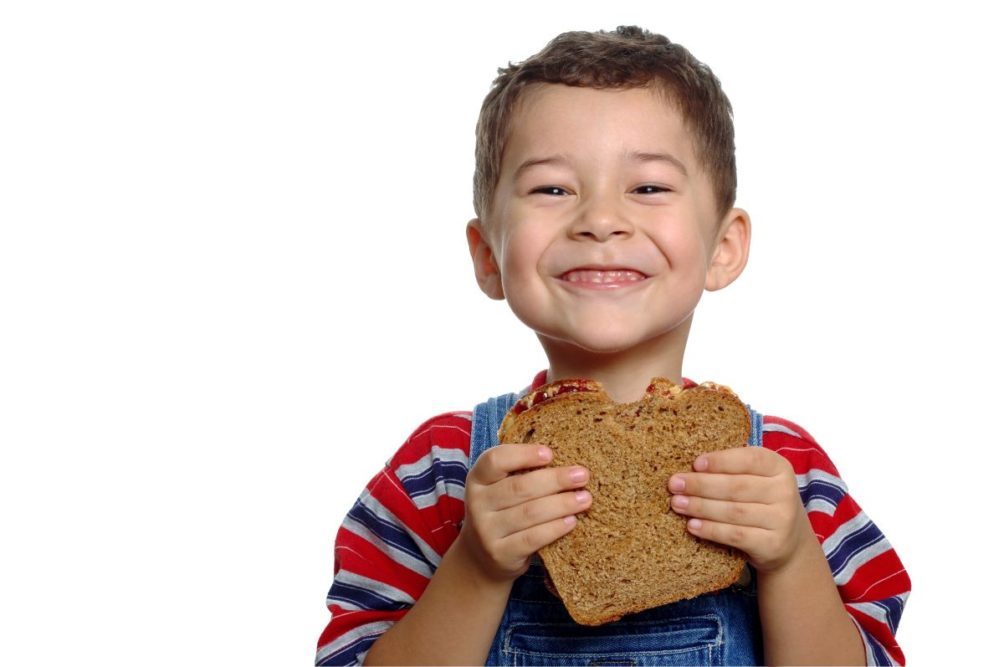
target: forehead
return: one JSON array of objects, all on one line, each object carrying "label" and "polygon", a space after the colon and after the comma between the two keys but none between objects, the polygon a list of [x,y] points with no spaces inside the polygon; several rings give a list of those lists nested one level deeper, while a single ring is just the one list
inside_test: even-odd
[{"label": "forehead", "polygon": [[552,84],[536,84],[526,89],[514,111],[502,161],[502,173],[512,173],[528,156],[532,158],[544,154],[556,154],[587,161],[612,158],[633,153],[670,153],[695,171],[697,166],[692,142],[676,105],[669,96],[657,88],[599,89]]}]

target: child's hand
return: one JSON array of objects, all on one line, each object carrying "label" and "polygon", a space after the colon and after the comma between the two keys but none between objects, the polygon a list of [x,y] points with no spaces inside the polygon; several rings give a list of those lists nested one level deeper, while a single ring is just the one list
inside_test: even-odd
[{"label": "child's hand", "polygon": [[759,447],[744,447],[705,454],[695,459],[694,472],[674,474],[669,481],[672,510],[691,518],[686,526],[693,535],[742,550],[748,555],[752,565],[760,571],[777,570],[792,562],[807,548],[818,548],[818,544],[799,496],[797,484],[791,464],[778,453]]},{"label": "child's hand", "polygon": [[459,539],[473,557],[472,562],[484,575],[494,580],[513,580],[527,570],[531,557],[536,551],[572,530],[576,522],[575,514],[591,506],[591,495],[582,488],[588,481],[588,471],[581,466],[544,468],[553,456],[546,446],[526,444],[503,444],[491,448],[481,455],[467,477],[465,496],[465,517]]}]

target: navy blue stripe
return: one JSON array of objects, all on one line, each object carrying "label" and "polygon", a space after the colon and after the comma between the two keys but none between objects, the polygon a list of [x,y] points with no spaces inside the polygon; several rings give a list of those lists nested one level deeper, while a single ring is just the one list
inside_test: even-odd
[{"label": "navy blue stripe", "polygon": [[409,534],[394,524],[379,517],[358,500],[348,514],[349,517],[369,528],[374,534],[391,547],[403,552],[433,567],[421,552]]},{"label": "navy blue stripe", "polygon": [[366,610],[398,610],[407,608],[411,605],[383,595],[371,590],[339,581],[336,579],[328,592],[328,602],[344,601]]},{"label": "navy blue stripe", "polygon": [[410,497],[414,498],[426,495],[435,491],[438,483],[450,485],[451,484],[461,488],[465,487],[467,468],[462,462],[435,460],[432,466],[426,469],[420,474],[402,477],[400,481]]},{"label": "navy blue stripe", "polygon": [[812,499],[822,499],[831,505],[835,508],[843,498],[845,494],[841,488],[829,482],[822,480],[812,480],[805,487],[800,487],[799,491],[803,506],[807,506]]},{"label": "navy blue stripe", "polygon": [[892,632],[896,633],[904,608],[904,603],[902,599],[898,597],[890,597],[874,603],[886,610]]},{"label": "navy blue stripe", "polygon": [[857,553],[881,541],[884,537],[875,524],[869,521],[862,527],[845,537],[836,549],[827,557],[832,572],[836,577],[840,572]]},{"label": "navy blue stripe", "polygon": [[346,665],[357,663],[357,658],[358,654],[369,650],[372,645],[380,635],[376,634],[359,638],[344,648],[328,656],[322,661],[314,663],[318,666],[341,665]]}]

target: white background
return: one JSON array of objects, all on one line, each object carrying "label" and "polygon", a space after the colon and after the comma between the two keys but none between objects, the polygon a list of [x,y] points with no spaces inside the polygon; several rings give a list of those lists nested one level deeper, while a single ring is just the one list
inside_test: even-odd
[{"label": "white background", "polygon": [[1003,370],[999,348],[1002,148],[998,29],[983,4],[786,6],[764,3],[586,2],[374,4],[366,10],[335,2],[5,3],[0,15],[0,478],[0,664],[309,664],[324,624],[335,531],[358,492],[414,427],[426,418],[526,384],[545,363],[535,339],[502,304],[483,297],[474,284],[463,233],[470,216],[475,117],[497,67],[529,57],[560,31],[639,24],[684,44],[716,71],[735,107],[741,204],[755,221],[751,262],[737,284],[701,303],[684,369],[692,379],[725,381],[755,407],[802,423],[827,448],[859,501],[896,546],[915,584],[898,636],[913,665],[979,660],[997,636],[991,601],[1000,594],[997,493],[1002,442],[997,388]]}]

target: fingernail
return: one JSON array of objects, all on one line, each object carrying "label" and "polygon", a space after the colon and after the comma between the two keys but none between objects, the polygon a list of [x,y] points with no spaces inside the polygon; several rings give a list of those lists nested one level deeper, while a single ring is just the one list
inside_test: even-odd
[{"label": "fingernail", "polygon": [[580,483],[586,480],[587,476],[587,471],[583,468],[574,468],[570,473],[570,478],[573,483]]},{"label": "fingernail", "polygon": [[578,503],[583,504],[588,501],[590,493],[583,489],[575,492],[575,498]]},{"label": "fingernail", "polygon": [[538,450],[538,454],[541,461],[547,461],[550,459],[551,453],[548,447],[542,446]]},{"label": "fingernail", "polygon": [[689,520],[687,525],[689,530],[695,531],[700,530],[703,524],[701,520],[695,518]]},{"label": "fingernail", "polygon": [[708,462],[707,457],[701,456],[696,459],[694,466],[695,471],[705,471],[708,467]]},{"label": "fingernail", "polygon": [[669,487],[672,492],[679,492],[684,490],[685,486],[685,482],[683,478],[678,476],[672,476],[669,482]]},{"label": "fingernail", "polygon": [[576,517],[573,515],[568,516],[564,517],[564,522],[565,524],[570,526],[575,524],[576,522]]},{"label": "fingernail", "polygon": [[676,508],[683,509],[687,508],[689,504],[689,497],[680,495],[675,495],[672,499],[672,503]]}]

